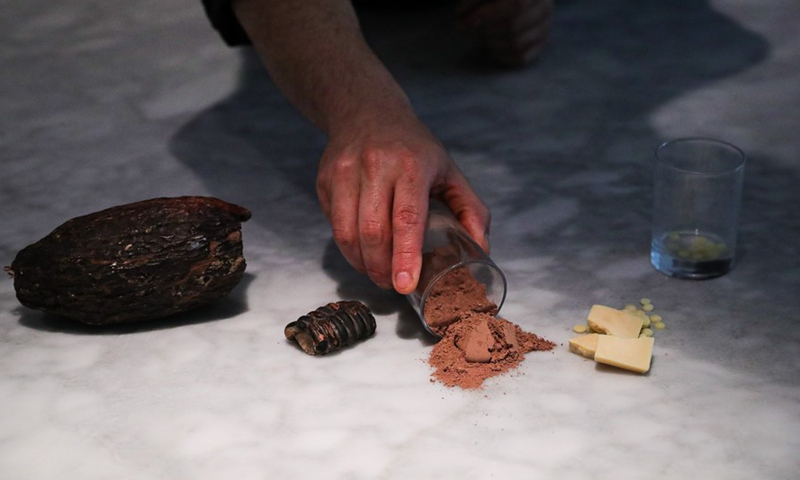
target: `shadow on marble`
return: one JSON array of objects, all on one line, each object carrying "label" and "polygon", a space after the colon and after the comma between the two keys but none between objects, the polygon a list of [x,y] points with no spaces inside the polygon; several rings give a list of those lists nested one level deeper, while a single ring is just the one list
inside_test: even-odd
[{"label": "shadow on marble", "polygon": [[14,313],[19,316],[19,324],[28,328],[48,332],[55,332],[79,335],[123,335],[169,329],[190,325],[213,322],[231,318],[248,311],[246,294],[248,286],[254,279],[254,275],[245,273],[239,284],[226,296],[216,301],[189,311],[163,318],[145,322],[103,326],[97,326],[87,325],[63,316],[48,313],[30,309],[20,305]]},{"label": "shadow on marble", "polygon": [[[495,69],[479,59],[471,42],[455,34],[453,12],[442,8],[407,11],[366,10],[360,14],[365,36],[410,96],[419,115],[445,145],[493,211],[493,243],[498,260],[509,264],[544,257],[552,266],[515,286],[542,288],[567,294],[600,288],[595,273],[614,262],[643,254],[648,249],[652,151],[664,140],[651,126],[650,115],[671,100],[752,67],[769,56],[769,44],[701,1],[650,2],[569,0],[557,3],[550,48],[532,67],[518,70]],[[190,119],[171,139],[171,152],[200,177],[212,194],[252,209],[254,221],[265,228],[283,255],[319,261],[322,269],[339,283],[339,295],[362,300],[381,315],[399,311],[398,336],[425,339],[423,330],[403,299],[378,290],[339,256],[315,197],[316,164],[324,148],[326,138],[296,112],[270,80],[256,55],[245,47],[237,52],[241,59],[238,87],[230,96]],[[744,216],[747,220],[771,202],[770,193],[746,187]],[[752,175],[797,179],[797,172],[777,172],[762,154],[746,152],[761,164],[752,167]],[[746,227],[743,245],[749,262],[751,245],[770,233]],[[602,288],[623,290],[631,285],[628,277],[604,282]],[[786,201],[797,200],[797,193],[785,192]],[[784,224],[780,235],[788,235],[793,227]],[[760,186],[768,179],[747,180]]]}]

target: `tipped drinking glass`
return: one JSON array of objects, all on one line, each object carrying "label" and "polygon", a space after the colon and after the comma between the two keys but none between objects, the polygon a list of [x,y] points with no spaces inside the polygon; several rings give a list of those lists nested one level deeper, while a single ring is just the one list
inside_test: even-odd
[{"label": "tipped drinking glass", "polygon": [[473,240],[455,217],[445,205],[437,201],[432,201],[427,221],[422,254],[423,260],[418,288],[406,296],[428,332],[438,337],[440,333],[428,316],[428,301],[435,290],[445,282],[448,277],[452,279],[454,275],[462,274],[477,282],[475,286],[481,289],[490,303],[494,305],[494,310],[499,311],[505,299],[507,286],[504,274],[481,247]]}]

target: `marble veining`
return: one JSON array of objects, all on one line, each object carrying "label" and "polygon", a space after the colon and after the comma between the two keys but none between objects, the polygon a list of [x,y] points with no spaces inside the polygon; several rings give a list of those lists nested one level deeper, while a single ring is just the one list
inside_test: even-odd
[{"label": "marble veining", "polygon": [[[69,218],[117,204],[163,195],[210,194],[251,208],[254,218],[243,226],[247,276],[229,297],[206,309],[148,324],[97,330],[24,308],[16,301],[11,281],[0,281],[0,476],[3,480],[316,479],[796,479],[800,470],[800,214],[800,141],[796,133],[800,124],[800,5],[793,0],[652,2],[571,0],[558,2],[551,47],[532,69],[495,71],[475,57],[468,43],[452,33],[450,11],[367,12],[361,17],[367,38],[407,90],[421,117],[431,126],[493,210],[492,255],[510,281],[502,315],[560,345],[552,352],[531,354],[517,371],[489,380],[481,391],[452,390],[431,382],[427,356],[433,344],[402,297],[376,289],[342,260],[314,197],[314,171],[325,140],[276,92],[251,50],[230,50],[216,37],[195,0],[85,2],[5,1],[0,35],[0,264],[9,264],[16,252]],[[709,135],[735,143],[748,154],[738,265],[726,277],[700,282],[668,279],[648,263],[652,152],[661,141],[682,135]],[[652,371],[643,377],[600,366],[567,352],[572,325],[583,321],[593,302],[620,306],[649,296],[669,326],[657,335]],[[364,300],[376,314],[379,330],[370,340],[326,358],[308,357],[282,337],[285,324],[326,302],[344,298]]]}]

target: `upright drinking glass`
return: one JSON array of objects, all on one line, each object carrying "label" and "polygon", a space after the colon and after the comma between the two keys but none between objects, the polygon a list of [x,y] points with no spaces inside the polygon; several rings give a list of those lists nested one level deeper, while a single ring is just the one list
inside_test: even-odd
[{"label": "upright drinking glass", "polygon": [[726,273],[733,267],[735,260],[738,224],[745,164],[745,155],[740,149],[726,142],[707,138],[682,138],[664,143],[657,148],[655,155],[654,203],[651,248],[651,263],[658,271],[673,277],[700,279],[715,277]]}]

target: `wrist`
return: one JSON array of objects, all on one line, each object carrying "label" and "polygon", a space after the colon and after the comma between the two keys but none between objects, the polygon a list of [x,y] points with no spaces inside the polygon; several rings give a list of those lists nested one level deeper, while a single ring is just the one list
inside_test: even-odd
[{"label": "wrist", "polygon": [[323,129],[329,137],[335,137],[343,133],[362,130],[371,130],[381,126],[401,124],[411,121],[418,121],[415,113],[408,98],[398,87],[397,92],[385,92],[370,95],[366,98],[353,99],[335,107],[326,120]]}]

